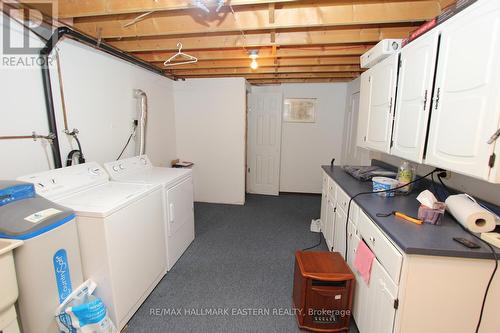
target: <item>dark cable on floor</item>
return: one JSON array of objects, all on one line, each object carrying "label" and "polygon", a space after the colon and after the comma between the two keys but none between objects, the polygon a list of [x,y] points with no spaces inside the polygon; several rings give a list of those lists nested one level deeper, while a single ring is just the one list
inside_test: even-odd
[{"label": "dark cable on floor", "polygon": [[[494,270],[493,270],[487,285],[483,298],[479,317],[475,332],[478,333],[480,328],[483,316],[485,304],[489,293],[490,288],[495,276],[498,269],[498,258],[495,250],[492,245],[485,241],[481,238],[466,228],[460,223],[457,221],[455,222],[466,232],[484,244],[488,247],[493,256],[494,262]],[[437,177],[439,181],[449,196],[452,193],[443,181],[442,178],[446,177],[446,174],[443,175],[438,173]]]},{"label": "dark cable on floor", "polygon": [[316,248],[320,246],[322,242],[322,236],[321,231],[317,234],[319,234],[319,241],[316,245],[306,248],[305,248],[300,251],[305,251]]},{"label": "dark cable on floor", "polygon": [[376,191],[373,191],[361,192],[353,196],[349,201],[347,210],[346,214],[347,214],[345,230],[346,239],[345,248],[345,260],[347,260],[348,248],[348,240],[349,238],[347,237],[350,212],[351,202],[352,204],[353,199],[361,195],[374,194],[389,192],[395,191],[406,187],[407,186],[418,182],[435,173],[439,172],[443,172],[443,170],[441,169],[434,169],[434,170],[418,178],[417,178],[410,182],[392,189]]}]

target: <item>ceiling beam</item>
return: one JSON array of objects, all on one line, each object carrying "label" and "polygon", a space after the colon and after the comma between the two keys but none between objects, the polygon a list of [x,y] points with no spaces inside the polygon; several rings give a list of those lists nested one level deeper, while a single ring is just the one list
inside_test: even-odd
[{"label": "ceiling beam", "polygon": [[[354,78],[360,75],[358,72],[333,72],[329,73],[260,73],[240,74],[230,75],[233,77],[244,77],[247,79],[269,79],[292,78],[298,79],[309,78]],[[226,77],[229,75],[225,74],[210,74],[208,75],[184,75],[183,78],[205,78]]]},{"label": "ceiling beam", "polygon": [[351,78],[313,78],[297,79],[291,78],[293,79],[264,79],[248,80],[249,83],[255,85],[275,85],[285,83],[323,83],[342,82],[346,82],[351,81]]},{"label": "ceiling beam", "polygon": [[246,31],[257,31],[268,30],[272,32],[287,29],[304,29],[353,25],[365,25],[399,23],[420,22],[433,18],[440,13],[440,4],[435,0],[427,1],[393,2],[372,3],[316,5],[308,7],[301,7],[284,5],[280,8],[273,11],[273,23],[271,23],[269,8],[242,7],[234,16],[228,8],[223,8],[224,12],[219,16],[209,14],[195,15],[191,12],[164,12],[154,13],[135,23],[131,24],[137,16],[131,15],[124,15],[112,17],[98,17],[75,19],[74,24],[75,28],[87,34],[95,36],[100,30],[100,36],[105,39],[114,38],[165,36],[196,34],[231,33],[238,33],[242,28]]},{"label": "ceiling beam", "polygon": [[[370,44],[368,45],[327,46],[319,47],[310,46],[282,48],[277,48],[275,54],[272,47],[264,47],[259,49],[259,59],[286,58],[312,57],[316,58],[320,57],[351,56],[359,56],[368,50],[374,45]],[[190,51],[189,54],[196,57],[201,61],[206,60],[224,60],[249,59],[248,52],[241,48],[238,49],[216,50]],[[135,53],[134,55],[146,61],[153,62],[162,62],[166,59],[172,56],[172,52],[145,52],[143,53]]]},{"label": "ceiling beam", "polygon": [[184,50],[218,49],[229,48],[257,47],[277,45],[277,46],[318,45],[358,44],[375,43],[385,38],[403,38],[407,37],[409,33],[415,30],[416,26],[403,26],[405,27],[359,28],[338,28],[334,30],[311,31],[297,32],[282,32],[276,33],[276,39],[275,44],[271,43],[269,34],[263,33],[251,34],[247,34],[244,40],[241,35],[233,36],[208,36],[168,38],[164,37],[158,38],[145,38],[129,40],[123,40],[109,41],[110,44],[125,51],[132,52],[159,51],[172,51],[177,50],[177,43],[181,41]]},{"label": "ceiling beam", "polygon": [[[64,18],[98,16],[137,13],[164,11],[183,10],[196,8],[190,0],[101,0],[86,1],[76,0],[59,0],[59,17]],[[231,6],[253,5],[277,3],[285,3],[296,2],[299,0],[231,0]]]},{"label": "ceiling beam", "polygon": [[233,75],[273,73],[318,73],[341,72],[363,72],[359,65],[333,65],[331,66],[301,66],[279,67],[274,68],[272,67],[259,67],[256,71],[248,67],[244,68],[225,68],[208,69],[174,70],[170,69],[165,71],[181,78],[185,75]]},{"label": "ceiling beam", "polygon": [[[328,57],[326,58],[298,58],[272,59],[257,59],[259,67],[290,66],[312,66],[335,65],[358,65],[360,61],[359,57]],[[213,60],[199,61],[198,63],[192,64],[178,65],[172,68],[181,69],[199,69],[203,68],[207,69],[214,68],[242,68],[249,67],[251,60],[247,58],[244,60]],[[164,61],[165,60],[158,62],[153,61],[152,63],[162,66]]]}]

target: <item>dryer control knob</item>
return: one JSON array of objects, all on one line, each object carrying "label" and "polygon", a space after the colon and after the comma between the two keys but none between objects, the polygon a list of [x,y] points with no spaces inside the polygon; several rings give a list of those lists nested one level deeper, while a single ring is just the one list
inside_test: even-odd
[{"label": "dryer control knob", "polygon": [[119,168],[120,170],[124,170],[126,168],[122,165],[124,164],[119,164]]},{"label": "dryer control knob", "polygon": [[113,171],[118,172],[119,170],[118,166],[116,165],[115,165],[112,167]]}]

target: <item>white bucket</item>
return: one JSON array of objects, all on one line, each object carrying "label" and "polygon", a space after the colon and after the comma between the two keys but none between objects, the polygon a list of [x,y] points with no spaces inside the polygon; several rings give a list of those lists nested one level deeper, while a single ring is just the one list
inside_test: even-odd
[{"label": "white bucket", "polygon": [[[398,187],[399,183],[396,179],[394,179],[386,177],[374,177],[372,178],[373,186],[373,190],[374,192],[390,190],[395,188]],[[379,195],[385,197],[390,197],[394,196],[394,191],[389,191],[391,192],[384,192],[376,193]]]}]

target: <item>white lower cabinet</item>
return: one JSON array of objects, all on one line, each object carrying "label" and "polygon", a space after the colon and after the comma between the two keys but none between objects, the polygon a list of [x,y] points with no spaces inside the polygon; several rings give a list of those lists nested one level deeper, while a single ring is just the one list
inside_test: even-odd
[{"label": "white lower cabinet", "polygon": [[330,251],[333,247],[334,226],[335,222],[336,215],[335,210],[335,204],[331,199],[327,199],[327,203],[326,222],[324,235],[327,245],[327,246]]},{"label": "white lower cabinet", "polygon": [[347,217],[343,210],[340,207],[336,209],[336,215],[334,229],[333,244],[333,248],[335,252],[339,252],[345,260],[346,238],[346,221]]},{"label": "white lower cabinet", "polygon": [[[340,203],[350,199],[347,194],[330,178],[324,188],[325,198],[322,202],[322,211],[325,216],[325,227],[324,234],[330,250],[338,251],[344,256],[346,240],[348,245],[346,261],[355,275],[356,282],[352,312],[360,333],[408,333],[437,332],[441,333],[474,332],[484,293],[484,286],[490,278],[492,267],[491,260],[404,254],[380,228],[355,203],[351,203],[351,211],[346,234],[345,230],[346,214]],[[500,277],[498,273],[493,282],[485,307],[480,333],[497,333],[500,326],[500,316],[496,315],[500,306]],[[372,264],[370,280],[367,284],[353,265],[358,245],[362,240],[368,245],[376,257]],[[337,190],[337,201],[328,195],[330,185]],[[470,283],[470,281],[483,281],[479,283]]]},{"label": "white lower cabinet", "polygon": [[[397,298],[398,288],[384,269],[378,260],[375,258],[372,264],[370,280],[368,285],[365,299],[359,301],[368,303],[368,311],[361,316],[363,330],[360,331],[363,333],[386,333],[393,332],[394,322],[396,310],[394,305]],[[359,284],[366,283],[363,279]]]},{"label": "white lower cabinet", "polygon": [[323,235],[326,239],[325,231],[326,223],[327,210],[328,204],[327,206],[328,200],[327,194],[325,191],[325,187],[323,187],[321,202],[321,203],[320,225],[321,231]]}]

